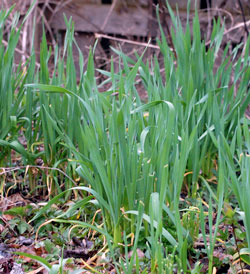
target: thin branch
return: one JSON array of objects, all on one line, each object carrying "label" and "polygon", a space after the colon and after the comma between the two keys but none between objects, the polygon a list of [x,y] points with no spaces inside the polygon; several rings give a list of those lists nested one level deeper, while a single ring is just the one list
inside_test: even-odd
[{"label": "thin branch", "polygon": [[102,33],[104,31],[106,26],[113,11],[115,6],[116,6],[117,0],[114,0],[112,4],[106,17],[102,27],[101,28]]},{"label": "thin branch", "polygon": [[224,35],[234,30],[245,26],[246,24],[246,26],[250,25],[250,20],[247,20],[249,21],[239,23],[229,29],[225,31],[223,35]]},{"label": "thin branch", "polygon": [[248,27],[247,26],[244,12],[243,7],[241,1],[242,0],[238,0],[238,3],[240,7],[243,20],[244,24],[244,27],[248,37],[249,34]]},{"label": "thin branch", "polygon": [[[15,50],[16,52],[20,54],[25,56],[26,58],[30,58],[30,56],[25,52],[16,47]],[[8,46],[8,42],[4,40],[2,40],[2,43],[6,46]],[[36,66],[40,68],[40,64],[37,62],[36,61]]]},{"label": "thin branch", "polygon": [[[238,29],[242,27],[244,27],[245,22],[244,24],[244,22],[240,22],[242,23],[239,23],[229,29],[225,31],[224,30],[223,36],[229,33],[234,30]],[[211,40],[210,40],[206,42],[206,46],[210,44],[211,42]],[[250,20],[249,20],[247,21],[246,21],[246,25],[250,25]]]},{"label": "thin branch", "polygon": [[95,38],[104,38],[120,42],[127,43],[139,46],[151,48],[160,49],[159,46],[155,45],[142,42],[139,42],[126,39],[118,38],[107,35],[106,35],[99,33],[95,33]]}]

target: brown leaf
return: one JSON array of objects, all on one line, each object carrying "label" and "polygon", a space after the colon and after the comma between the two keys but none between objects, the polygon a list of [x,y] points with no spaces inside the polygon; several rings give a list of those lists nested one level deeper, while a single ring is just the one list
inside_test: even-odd
[{"label": "brown leaf", "polygon": [[18,207],[27,205],[27,201],[25,199],[24,200],[20,194],[14,194],[8,197],[7,197],[0,201],[0,209],[1,211],[5,211],[14,207]]},{"label": "brown leaf", "polygon": [[[142,259],[143,257],[144,259],[144,252],[143,252],[138,248],[137,247],[136,251],[138,258]],[[131,257],[133,253],[132,249],[128,254],[128,258],[132,258]]]},{"label": "brown leaf", "polygon": [[230,258],[228,259],[233,260],[233,256],[229,254],[225,254],[223,250],[221,249],[217,249],[219,250],[215,250],[213,253],[213,256],[217,258],[221,261],[222,261],[227,258]]}]

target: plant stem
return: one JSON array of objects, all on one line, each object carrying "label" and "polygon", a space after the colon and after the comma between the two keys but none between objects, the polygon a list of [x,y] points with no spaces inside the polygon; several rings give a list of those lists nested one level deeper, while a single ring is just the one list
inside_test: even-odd
[{"label": "plant stem", "polygon": [[235,231],[235,227],[233,223],[232,224],[232,230],[235,241],[236,247],[237,252],[239,256],[239,260],[241,271],[242,274],[244,273],[243,270],[242,262],[241,260],[239,246],[238,247],[238,242]]}]

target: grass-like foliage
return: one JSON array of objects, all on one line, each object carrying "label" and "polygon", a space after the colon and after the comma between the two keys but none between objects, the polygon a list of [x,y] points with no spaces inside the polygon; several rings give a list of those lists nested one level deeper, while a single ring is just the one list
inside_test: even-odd
[{"label": "grass-like foliage", "polygon": [[[62,192],[60,183],[52,171],[54,198],[31,220],[34,221],[47,211],[53,203],[57,203],[61,197],[68,197],[76,191],[92,194],[74,207],[82,207],[91,202],[101,209],[103,229],[86,222],[68,220],[65,214],[53,221],[75,224],[95,229],[106,237],[113,260],[117,262],[117,271],[127,273],[185,273],[199,273],[201,268],[198,262],[192,265],[189,259],[194,241],[203,237],[204,247],[209,262],[208,273],[212,273],[214,262],[213,255],[219,226],[227,215],[223,207],[233,198],[235,202],[231,205],[243,220],[246,231],[247,243],[244,248],[250,247],[250,208],[249,204],[250,190],[250,145],[249,122],[244,116],[250,101],[249,82],[250,77],[249,38],[244,48],[244,54],[229,53],[230,45],[225,48],[219,62],[217,58],[223,36],[223,23],[214,20],[209,46],[201,38],[198,14],[193,17],[192,28],[188,20],[183,28],[178,16],[168,6],[173,24],[172,34],[173,50],[169,45],[161,28],[161,38],[157,42],[160,48],[163,64],[155,57],[144,63],[143,55],[130,59],[120,51],[114,50],[120,59],[119,71],[115,71],[112,62],[110,71],[98,71],[106,77],[106,84],[110,82],[110,89],[100,94],[95,76],[94,50],[90,50],[86,68],[80,49],[78,61],[81,80],[77,81],[73,52],[73,45],[77,47],[74,37],[74,24],[66,18],[67,30],[63,49],[56,48],[52,59],[50,49],[43,34],[40,52],[40,68],[36,67],[36,58],[34,50],[25,64],[14,65],[15,50],[22,25],[17,29],[17,14],[13,20],[13,27],[8,36],[8,46],[2,44],[5,22],[11,11],[0,11],[0,125],[1,165],[11,164],[11,149],[22,155],[24,164],[33,164],[39,156],[48,167],[62,168],[73,178],[81,177],[80,185],[74,188],[70,180],[64,181],[66,192]],[[141,265],[136,250],[138,246],[147,253],[150,264]],[[148,102],[142,102],[138,93],[139,88],[147,91]],[[128,241],[134,238],[131,257],[128,256]],[[119,245],[125,257],[116,258],[115,251]],[[51,59],[54,63],[52,74],[48,67]],[[19,140],[20,131],[25,139],[25,144]],[[31,178],[32,188],[36,187]]]}]

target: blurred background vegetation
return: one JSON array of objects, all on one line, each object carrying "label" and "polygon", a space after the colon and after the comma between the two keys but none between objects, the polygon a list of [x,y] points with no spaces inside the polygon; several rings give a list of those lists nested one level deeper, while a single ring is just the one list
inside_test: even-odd
[{"label": "blurred background vegetation", "polygon": [[[39,55],[40,43],[41,43],[43,26],[46,32],[48,42],[53,48],[57,45],[63,47],[63,43],[67,27],[64,21],[64,14],[67,18],[72,17],[74,24],[75,34],[76,40],[84,56],[85,64],[87,63],[87,58],[90,46],[93,47],[97,37],[99,41],[95,51],[95,68],[110,69],[111,51],[110,47],[121,48],[124,53],[133,58],[134,52],[142,53],[147,42],[151,39],[149,49],[144,58],[147,58],[153,54],[156,54],[160,63],[162,59],[159,48],[156,44],[156,39],[160,34],[159,28],[156,16],[156,5],[159,5],[160,17],[161,23],[169,44],[171,45],[171,20],[166,5],[165,0],[52,0],[38,0],[35,8],[22,29],[19,43],[16,49],[17,54],[15,61],[19,63],[20,58],[24,62],[31,53],[32,49],[32,35],[34,27],[35,29],[35,37],[34,42],[37,55]],[[202,35],[205,39],[208,46],[213,24],[213,20],[219,17],[225,21],[225,27],[222,46],[218,56],[222,53],[227,42],[231,40],[231,53],[234,47],[245,41],[250,27],[250,2],[247,0],[190,0],[190,10],[191,14],[189,21],[191,24],[195,8],[198,7]],[[24,17],[33,0],[11,0],[2,0],[0,4],[0,9],[6,9],[15,3],[15,10],[21,13],[20,21]],[[187,0],[169,0],[170,7],[175,11],[177,6],[181,20],[185,23],[187,14]],[[78,57],[77,48],[73,48],[73,53],[76,60]],[[117,56],[113,61],[117,68],[119,61]],[[10,28],[6,28],[5,35],[8,35]],[[11,25],[13,14],[8,19]]]}]

